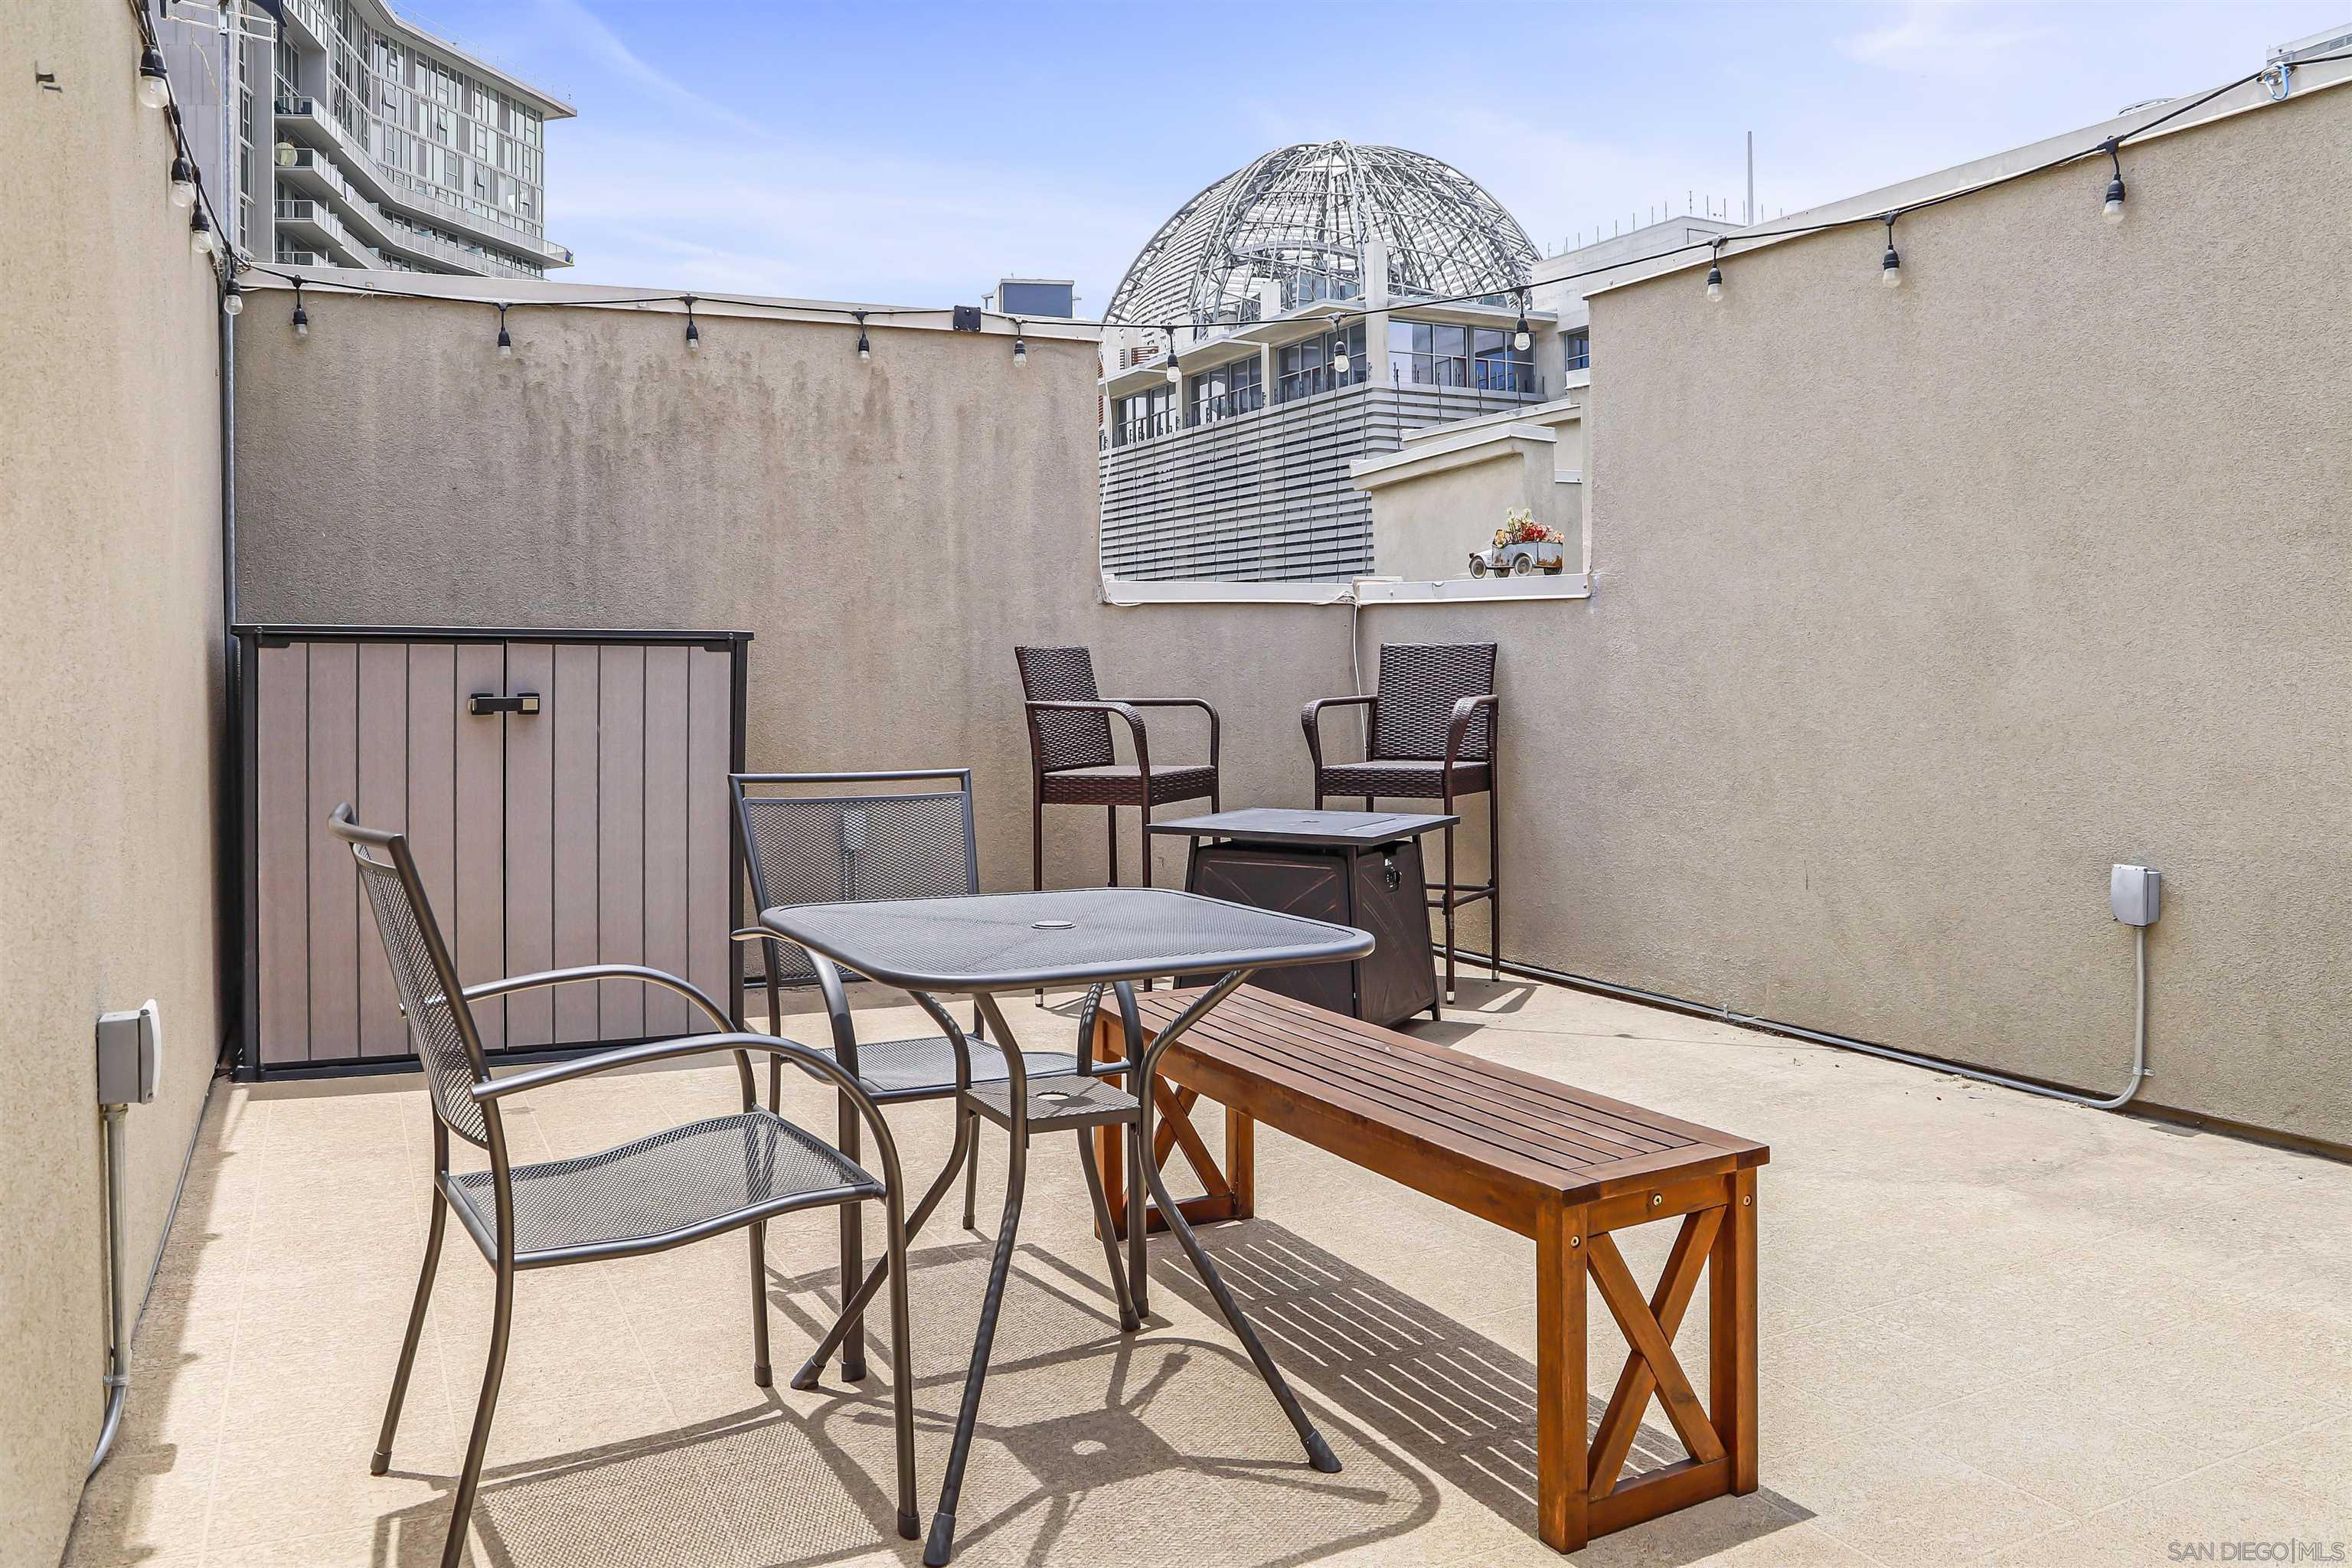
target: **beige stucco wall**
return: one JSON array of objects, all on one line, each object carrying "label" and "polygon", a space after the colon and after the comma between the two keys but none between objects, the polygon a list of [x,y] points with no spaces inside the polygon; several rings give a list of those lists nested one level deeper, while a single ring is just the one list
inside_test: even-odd
[{"label": "beige stucco wall", "polygon": [[1364,460],[1353,471],[1354,485],[1370,497],[1375,574],[1415,581],[1442,581],[1466,577],[1470,550],[1486,546],[1508,510],[1523,507],[1570,541],[1565,570],[1580,571],[1583,557],[1585,428],[1580,409],[1562,403],[1535,406],[1518,416],[1500,416],[1430,428],[1409,438],[1399,453]]},{"label": "beige stucco wall", "polygon": [[[495,315],[487,306],[358,298],[310,289],[307,341],[284,329],[290,296],[264,293],[244,317],[239,381],[241,608],[254,621],[750,628],[753,633],[748,760],[755,769],[810,770],[971,764],[977,769],[983,879],[994,886],[1029,883],[1029,766],[1012,647],[1022,641],[1091,643],[1105,689],[1118,695],[1203,694],[1222,710],[1229,805],[1289,798],[1306,779],[1297,719],[1300,688],[1349,689],[1343,616],[1306,647],[1280,623],[1310,613],[1244,607],[1157,618],[1097,604],[1094,342],[1031,337],[1028,366],[1013,367],[1006,337],[874,326],[872,363],[857,363],[852,325],[701,315],[703,348],[687,358],[675,313],[541,309],[513,312],[514,359],[494,356]],[[1047,883],[1101,879],[1102,814],[1065,809],[1049,817]],[[1197,716],[1150,717],[1156,763],[1205,754]],[[1122,856],[1132,878],[1136,827],[1126,813]],[[1171,850],[1159,875],[1181,877]]]},{"label": "beige stucco wall", "polygon": [[2164,918],[2150,937],[2151,1101],[2315,1137],[2352,1142],[2352,1037],[2339,971],[2352,937],[2345,692],[2352,675],[2343,498],[2352,493],[2352,332],[2329,291],[2352,237],[2352,206],[2328,198],[2352,167],[2352,89],[2336,89],[2127,150],[2128,221],[2098,222],[2104,170],[2075,166],[1905,218],[1903,288],[1879,287],[1874,231],[1821,236],[1726,262],[1727,300],[1711,308],[1689,272],[1594,298],[1594,504],[1596,595],[1589,604],[1389,615],[1379,635],[1489,629],[1505,641],[1517,809],[1532,815],[1506,839],[1517,886],[1508,947],[1515,955],[1763,1016],[2106,1090],[2123,1088],[2132,1030],[2132,941],[2106,912],[2108,864],[2141,859],[2166,873]]},{"label": "beige stucco wall", "polygon": [[[139,42],[122,5],[15,6],[7,25],[10,89],[0,96],[0,234],[7,235],[0,322],[9,369],[0,379],[0,503],[6,519],[0,597],[0,1568],[50,1568],[58,1559],[100,1423],[106,1321],[101,1171],[93,1076],[93,1026],[98,1013],[157,998],[166,1027],[166,1072],[158,1101],[130,1112],[125,1209],[133,1289],[142,1289],[217,1050],[215,740],[220,731],[216,315],[210,273],[187,250],[185,216],[165,202],[169,146],[163,121],[133,97]],[[63,90],[37,90],[30,80],[36,62]]]}]

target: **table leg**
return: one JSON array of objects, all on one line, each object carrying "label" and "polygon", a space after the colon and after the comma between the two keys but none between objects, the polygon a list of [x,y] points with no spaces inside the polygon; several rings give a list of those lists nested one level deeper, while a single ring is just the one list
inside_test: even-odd
[{"label": "table leg", "polygon": [[1537,1218],[1538,1367],[1537,1371],[1538,1535],[1546,1544],[1560,1552],[1577,1552],[1588,1542],[1586,1309],[1584,1209],[1554,1203],[1545,1206]]},{"label": "table leg", "polygon": [[[1017,1110],[1021,1099],[1015,1095],[1016,1125],[1009,1141],[1006,1199],[937,1510],[923,1556],[927,1568],[941,1568],[952,1555],[955,1516],[1017,1233],[1025,1181],[1027,1138]],[[1008,1036],[1002,1047],[1009,1054],[1019,1048]]]}]

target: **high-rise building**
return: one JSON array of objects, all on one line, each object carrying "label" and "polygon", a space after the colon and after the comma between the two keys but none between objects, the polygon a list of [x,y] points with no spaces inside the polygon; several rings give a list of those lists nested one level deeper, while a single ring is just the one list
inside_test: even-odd
[{"label": "high-rise building", "polygon": [[575,114],[569,103],[401,17],[384,0],[224,0],[216,6],[165,5],[158,27],[172,89],[226,244],[261,262],[533,278],[572,263],[572,253],[545,236],[545,124]]},{"label": "high-rise building", "polygon": [[280,23],[274,53],[272,166],[274,255],[282,262],[529,277],[572,263],[572,253],[545,234],[545,125],[576,113],[570,104],[404,19],[381,0],[277,0]]}]

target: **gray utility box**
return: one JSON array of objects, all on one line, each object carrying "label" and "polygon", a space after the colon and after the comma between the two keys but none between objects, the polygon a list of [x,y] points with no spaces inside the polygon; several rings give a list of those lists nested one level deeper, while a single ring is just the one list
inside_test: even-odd
[{"label": "gray utility box", "polygon": [[[726,773],[741,768],[749,632],[589,632],[398,627],[239,626],[242,742],[243,1000],[239,1077],[413,1066],[415,1056],[349,847],[327,832],[328,814],[348,800],[362,825],[404,831],[462,983],[598,962],[640,963],[686,976],[740,1015],[740,868],[730,819]],[[681,998],[633,983],[562,985],[476,1005],[486,1048],[508,1056],[631,1042],[710,1028]]]}]

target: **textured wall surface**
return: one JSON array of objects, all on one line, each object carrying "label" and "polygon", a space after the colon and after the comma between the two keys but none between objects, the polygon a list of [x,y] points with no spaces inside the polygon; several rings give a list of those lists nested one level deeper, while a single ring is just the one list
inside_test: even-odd
[{"label": "textured wall surface", "polygon": [[[162,117],[135,101],[138,42],[127,6],[80,4],[13,7],[6,26],[10,89],[0,96],[0,233],[5,234],[7,374],[0,377],[0,497],[7,556],[0,581],[0,1566],[49,1568],[58,1559],[100,1423],[106,1323],[101,1165],[93,1074],[93,1024],[98,1013],[157,998],[166,1027],[166,1073],[157,1102],[129,1113],[126,1210],[132,1289],[142,1289],[211,1071],[219,1036],[215,879],[215,740],[220,731],[217,317],[211,273],[187,250],[186,218],[164,199],[170,149]],[[29,81],[36,59],[63,90],[37,90]]]},{"label": "textured wall surface", "polygon": [[2069,167],[1902,220],[1903,287],[1879,287],[1875,231],[1823,235],[1727,261],[1719,307],[1684,272],[1594,299],[1596,599],[1559,612],[1559,635],[1514,637],[1505,658],[1520,702],[1518,775],[1567,795],[1543,833],[1526,834],[1516,954],[1773,1017],[2111,1091],[2125,1086],[2132,1028],[2132,941],[2106,912],[2108,864],[2142,859],[2165,872],[2165,910],[2150,939],[2151,1101],[2339,1142],[2352,1141],[2352,1035],[2338,970],[2352,939],[2345,690],[2352,668],[2344,498],[2352,492],[2352,332],[2328,290],[2352,237],[2352,205],[2329,198],[2352,166],[2352,90],[2336,88],[2126,150],[2128,220],[2098,222],[2105,167]]},{"label": "textured wall surface", "polygon": [[[1031,338],[1028,366],[1015,369],[1004,337],[874,327],[872,363],[856,361],[854,326],[703,315],[701,351],[687,358],[675,313],[541,309],[513,312],[514,359],[494,355],[495,314],[481,305],[354,298],[310,289],[308,340],[284,330],[290,295],[263,293],[245,317],[238,384],[242,613],[260,622],[751,628],[750,763],[756,770],[814,770],[971,764],[977,771],[983,879],[992,886],[1029,885],[1028,752],[1012,647],[1022,642],[1091,643],[1104,689],[1114,695],[1203,694],[1223,712],[1228,805],[1285,799],[1305,786],[1297,690],[1348,689],[1344,616],[1327,612],[1311,645],[1295,631],[1306,611],[1244,607],[1163,616],[1099,605],[1094,567],[1097,507],[1092,342]],[[1047,884],[1100,880],[1105,852],[1101,812],[1062,808],[1048,816]],[[1170,711],[1150,717],[1154,761],[1192,761],[1206,753],[1198,716]],[[1133,877],[1136,824],[1124,813],[1123,865]],[[1170,850],[1160,877],[1181,876]]]}]

